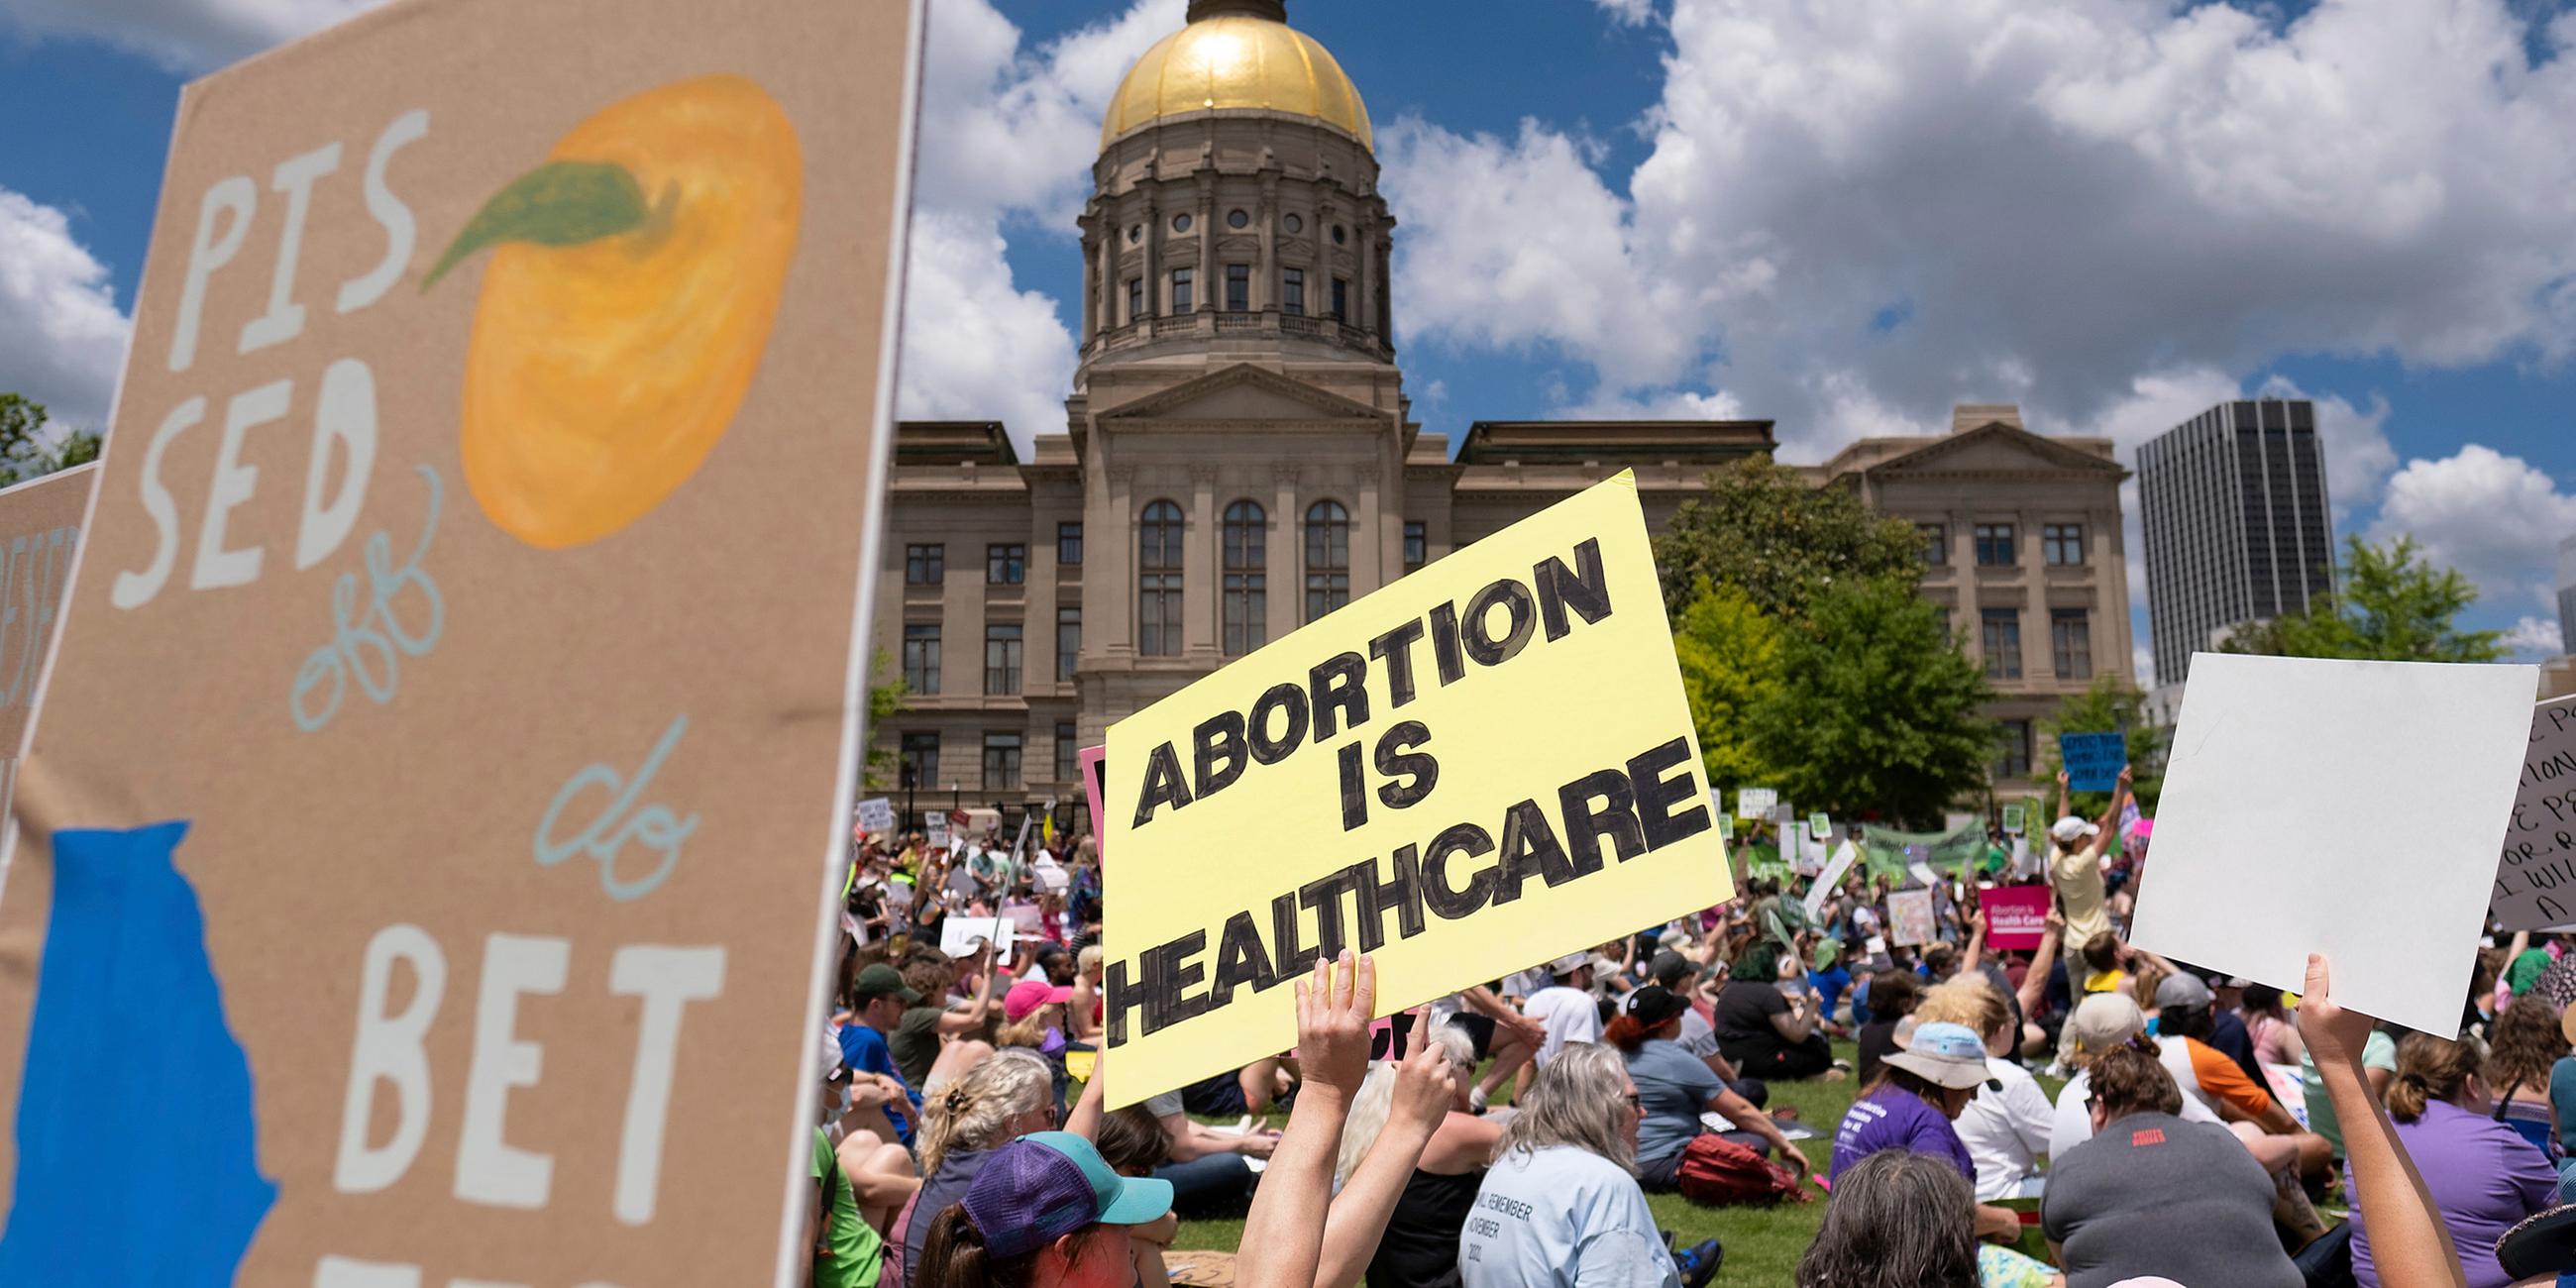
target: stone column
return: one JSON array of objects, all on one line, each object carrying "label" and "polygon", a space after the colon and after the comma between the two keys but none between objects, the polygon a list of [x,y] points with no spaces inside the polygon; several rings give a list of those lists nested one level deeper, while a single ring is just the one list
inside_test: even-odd
[{"label": "stone column", "polygon": [[2041,516],[2033,511],[2020,511],[2016,515],[2017,560],[2023,575],[2022,628],[2024,679],[2036,686],[2054,688],[2057,682],[2049,631],[2049,614]]},{"label": "stone column", "polygon": [[1376,232],[1373,221],[1364,207],[1352,225],[1354,257],[1357,263],[1354,283],[1356,296],[1351,302],[1351,316],[1348,323],[1353,329],[1374,335],[1377,328],[1375,304],[1375,242]]},{"label": "stone column", "polygon": [[1084,271],[1083,276],[1082,316],[1080,340],[1083,345],[1088,346],[1098,332],[1096,312],[1098,296],[1096,277],[1096,251],[1087,236],[1083,246]]},{"label": "stone column", "polygon": [[1086,568],[1084,604],[1084,652],[1122,659],[1134,657],[1136,646],[1134,597],[1137,577],[1136,508],[1133,496],[1134,466],[1107,463],[1108,451],[1096,424],[1091,431],[1096,466],[1087,472],[1091,499],[1086,511],[1086,565],[1094,558],[1106,558],[1111,565],[1103,577],[1091,578]]},{"label": "stone column", "polygon": [[1099,333],[1104,335],[1117,326],[1116,299],[1117,226],[1105,203],[1102,215],[1096,278],[1098,283],[1097,304],[1100,327]]},{"label": "stone column", "polygon": [[1144,193],[1143,226],[1143,259],[1142,272],[1144,309],[1149,316],[1163,316],[1169,312],[1159,269],[1159,246],[1165,232],[1160,223],[1160,207],[1152,189],[1148,188]]},{"label": "stone column", "polygon": [[1385,583],[1383,507],[1381,501],[1382,468],[1378,461],[1360,462],[1355,471],[1358,486],[1350,552],[1351,579],[1350,599],[1357,600]]},{"label": "stone column", "polygon": [[1251,303],[1255,311],[1275,313],[1279,306],[1278,267],[1275,239],[1277,207],[1277,186],[1275,177],[1266,175],[1262,178],[1260,196],[1254,212],[1259,242],[1259,260]]},{"label": "stone column", "polygon": [[1209,463],[1190,466],[1191,490],[1184,534],[1184,655],[1196,659],[1214,657],[1219,646],[1215,628],[1221,598],[1217,578],[1217,545],[1221,527],[1215,514],[1213,492],[1218,469]]},{"label": "stone column", "polygon": [[[1199,264],[1195,306],[1200,314],[1213,314],[1224,306],[1216,248],[1219,231],[1213,182],[1203,170],[1198,185],[1198,202],[1195,224],[1199,239]],[[1203,318],[1195,329],[1202,335],[1213,335],[1213,318]]]},{"label": "stone column", "polygon": [[1284,463],[1273,465],[1274,495],[1266,559],[1268,638],[1280,638],[1302,624],[1303,588],[1302,514],[1298,501],[1299,466]]}]

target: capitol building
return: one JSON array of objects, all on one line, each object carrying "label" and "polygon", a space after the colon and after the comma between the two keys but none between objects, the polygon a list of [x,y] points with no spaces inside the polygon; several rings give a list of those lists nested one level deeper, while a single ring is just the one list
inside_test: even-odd
[{"label": "capitol building", "polygon": [[[1475,421],[1455,444],[1413,421],[1395,346],[1397,225],[1382,195],[1371,124],[1359,90],[1322,45],[1288,25],[1282,0],[1191,0],[1187,23],[1143,54],[1110,100],[1081,231],[1080,358],[1060,435],[1043,426],[1023,460],[998,422],[907,422],[899,426],[871,645],[907,683],[906,708],[871,731],[905,766],[896,808],[992,807],[1008,816],[1055,799],[1061,824],[1087,827],[1074,755],[1117,721],[1294,629],[1625,468],[1635,472],[1649,525],[1658,531],[1712,468],[1773,449],[1772,421]],[[2033,770],[2033,723],[2100,674],[2131,674],[2131,629],[2118,491],[2124,477],[2107,439],[2032,433],[2012,406],[1965,406],[1920,436],[1863,439],[1809,472],[1818,485],[1848,487],[1875,509],[1917,522],[1932,564],[1924,585],[1991,676],[2006,734],[1995,765],[1999,788],[2018,787]]]}]

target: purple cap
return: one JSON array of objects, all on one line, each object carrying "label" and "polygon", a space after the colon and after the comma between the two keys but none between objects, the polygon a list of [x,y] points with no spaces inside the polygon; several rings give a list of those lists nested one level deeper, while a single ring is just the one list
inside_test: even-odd
[{"label": "purple cap", "polygon": [[1093,1224],[1133,1225],[1154,1221],[1170,1211],[1173,1191],[1169,1181],[1119,1177],[1103,1160],[1091,1142],[1070,1133],[1050,1131],[1026,1135],[1001,1148],[983,1163],[960,1202],[982,1236],[989,1255],[998,1259],[1023,1255]]}]

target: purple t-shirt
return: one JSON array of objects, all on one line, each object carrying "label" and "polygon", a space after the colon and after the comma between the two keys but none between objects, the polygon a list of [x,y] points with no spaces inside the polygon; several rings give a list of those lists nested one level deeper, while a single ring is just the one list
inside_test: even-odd
[{"label": "purple t-shirt", "polygon": [[1827,1181],[1837,1181],[1846,1169],[1871,1154],[1888,1148],[1940,1156],[1952,1161],[1973,1186],[1977,1172],[1968,1151],[1947,1116],[1915,1094],[1888,1083],[1853,1103],[1837,1130]]},{"label": "purple t-shirt", "polygon": [[[2496,1242],[2517,1222],[2555,1203],[2556,1171],[2541,1151],[2509,1126],[2445,1101],[2433,1100],[2416,1122],[2396,1124],[2397,1137],[2416,1165],[2457,1246],[2469,1288],[2503,1288],[2512,1282],[2495,1257]],[[2366,1215],[2357,1205],[2353,1211],[2351,1249],[2356,1279],[2366,1288],[2380,1288],[2367,1234]]]}]

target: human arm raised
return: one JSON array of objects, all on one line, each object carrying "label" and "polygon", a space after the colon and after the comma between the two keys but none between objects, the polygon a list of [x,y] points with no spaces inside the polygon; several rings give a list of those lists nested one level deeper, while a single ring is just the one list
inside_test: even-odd
[{"label": "human arm raised", "polygon": [[2031,1016],[2038,1012],[2046,993],[2049,977],[2063,939],[2064,920],[2053,901],[2047,913],[2042,937],[2016,994],[2023,1016]]},{"label": "human arm raised", "polygon": [[968,961],[981,963],[976,994],[970,1002],[961,1007],[943,1012],[938,1023],[939,1032],[944,1035],[956,1035],[971,1032],[981,1027],[991,1008],[991,995],[997,971],[992,960],[992,950],[989,943]]},{"label": "human arm raised", "polygon": [[1375,991],[1373,961],[1345,950],[1337,962],[1318,959],[1309,978],[1295,985],[1300,1061],[1306,1078],[1249,1211],[1239,1245],[1260,1250],[1259,1257],[1238,1264],[1239,1288],[1315,1288],[1330,1200],[1332,1172],[1350,1105],[1367,1070]]},{"label": "human arm raised", "polygon": [[1316,1282],[1319,1288],[1353,1288],[1376,1253],[1391,1215],[1428,1144],[1447,1115],[1455,1093],[1455,1077],[1444,1051],[1428,1041],[1425,1017],[1417,1014],[1405,1056],[1397,1069],[1387,1120],[1342,1189],[1331,1199]]},{"label": "human arm raised", "polygon": [[2420,1288],[2442,1285],[2466,1288],[2457,1248],[2421,1177],[2396,1134],[2379,1097],[2370,1093],[2361,1061],[2373,1023],[2369,1017],[2343,1009],[2330,998],[2330,966],[2324,956],[2311,953],[2296,1021],[2342,1128],[2359,1208],[2368,1211],[2371,1251],[2382,1282]]}]

